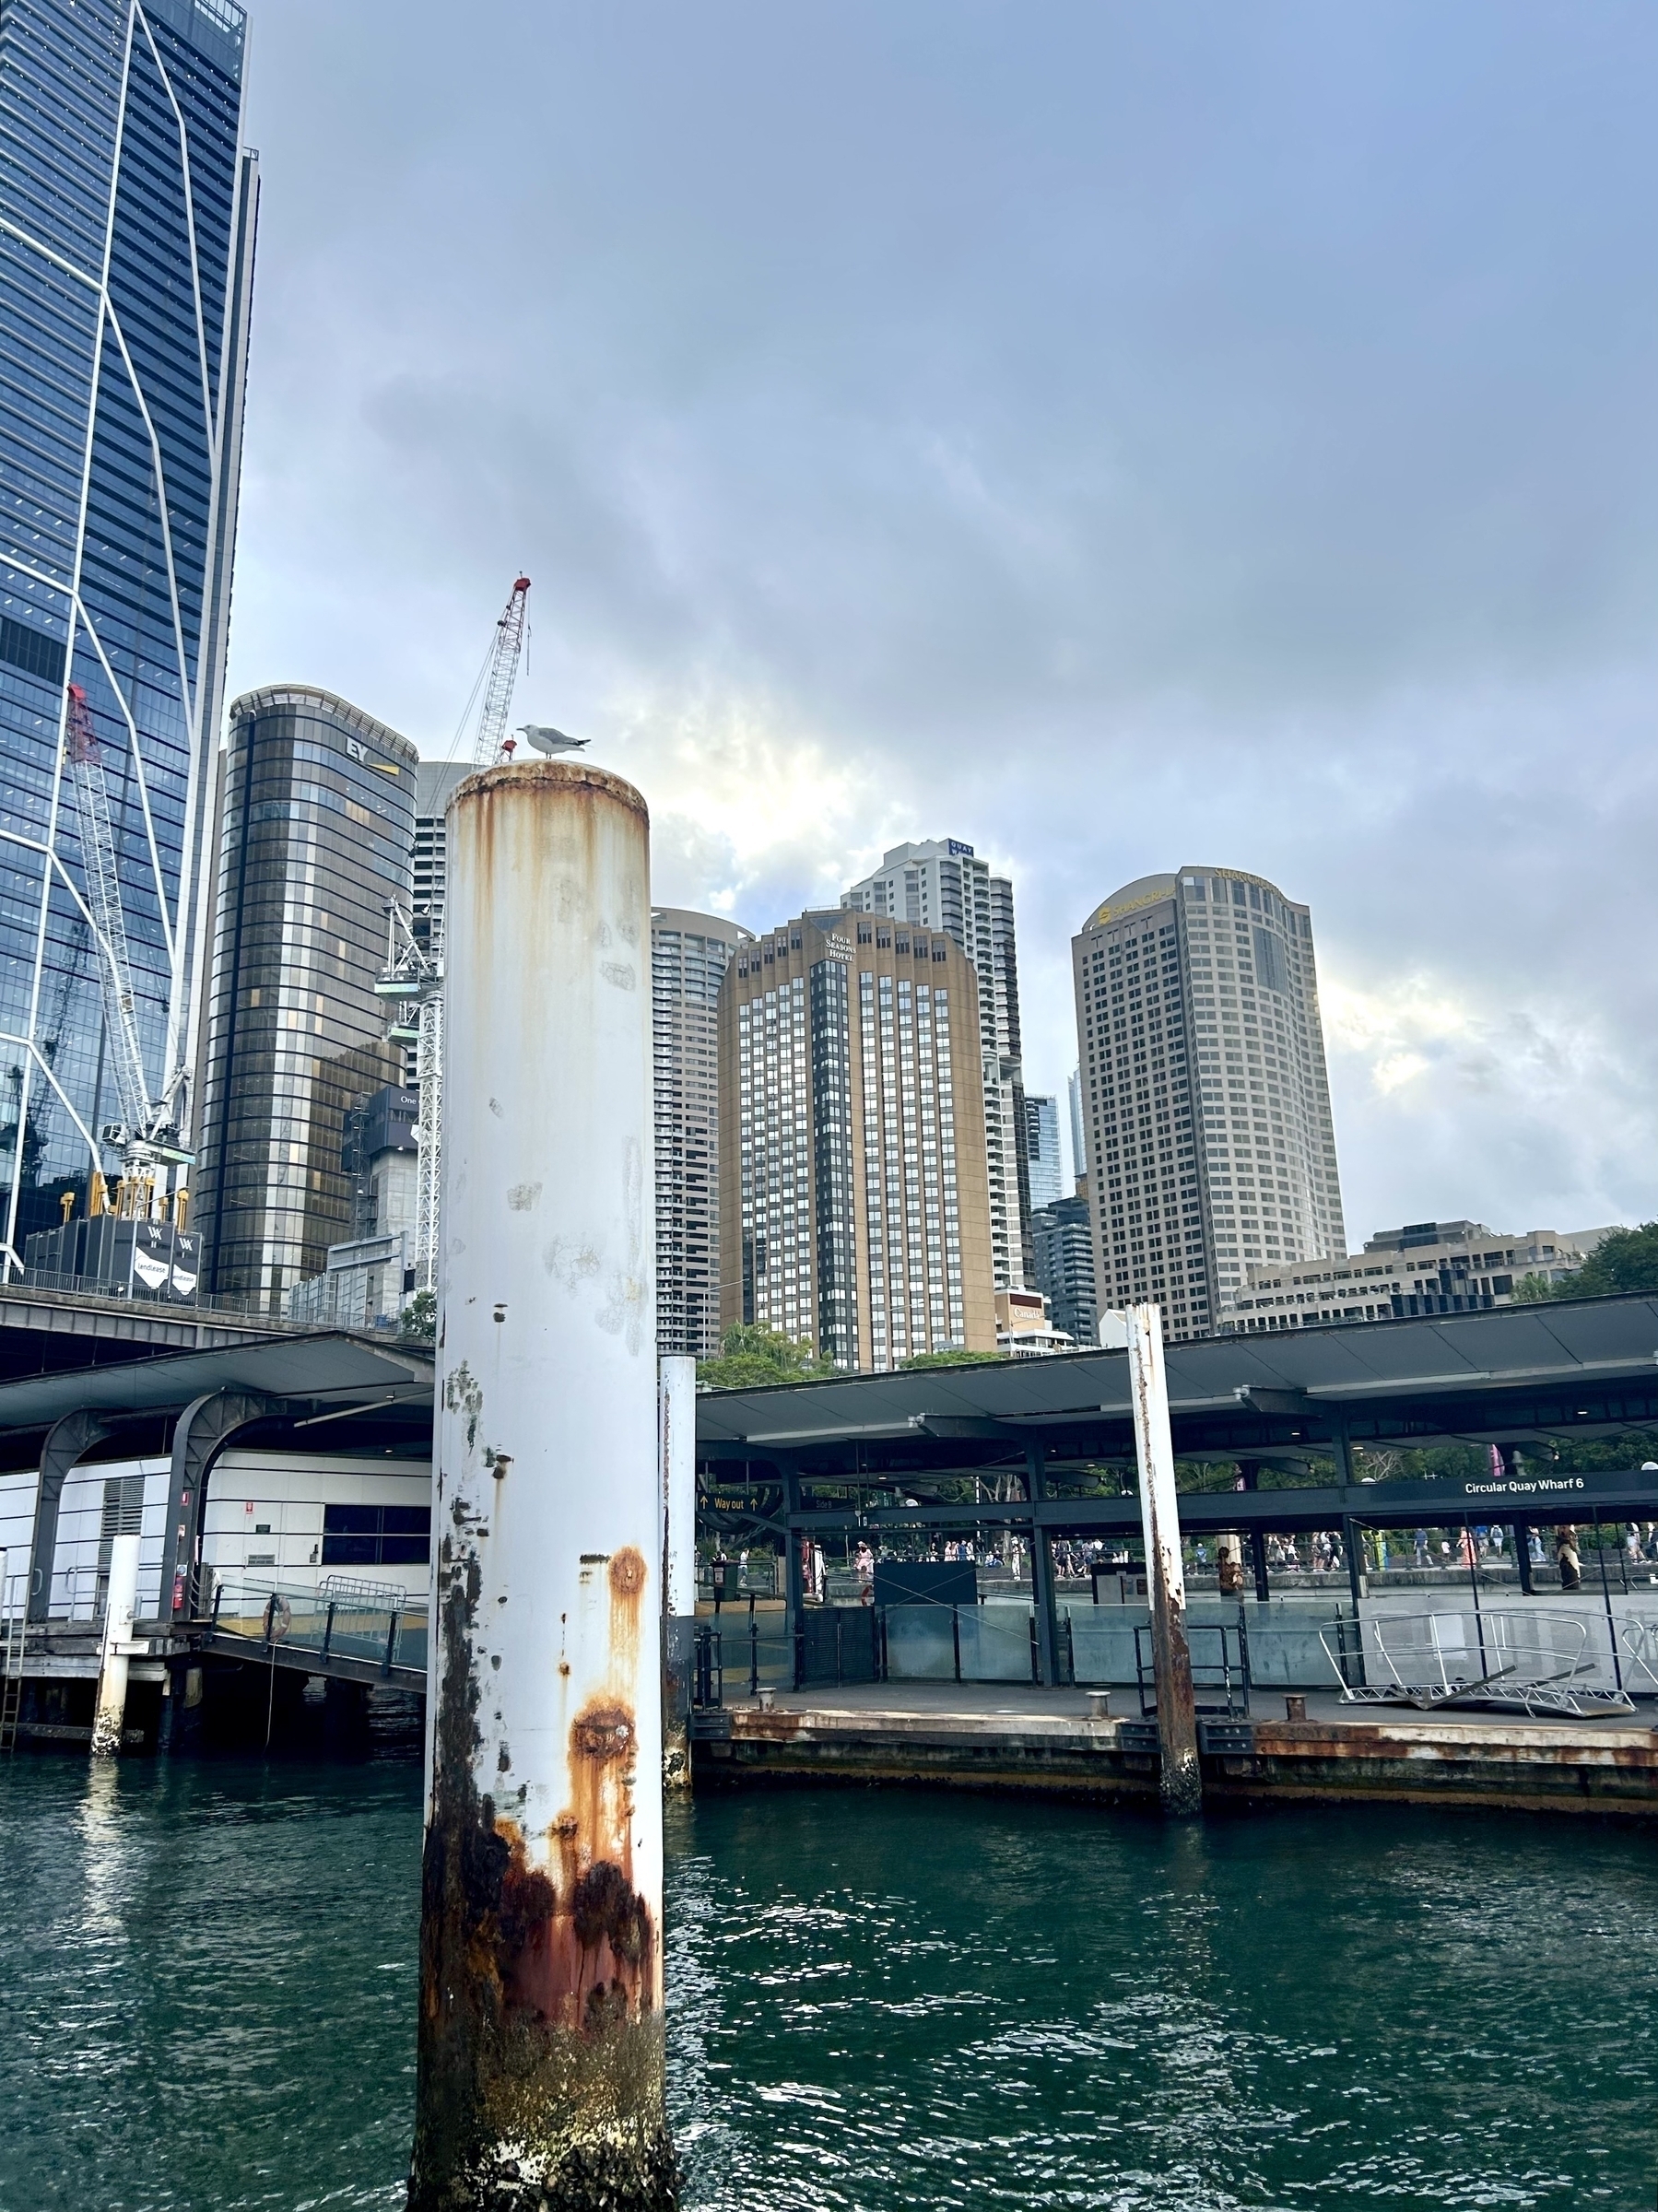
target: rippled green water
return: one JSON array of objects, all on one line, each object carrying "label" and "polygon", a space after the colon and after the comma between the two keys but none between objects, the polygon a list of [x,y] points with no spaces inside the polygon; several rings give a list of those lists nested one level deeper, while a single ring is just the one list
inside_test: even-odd
[{"label": "rippled green water", "polygon": [[[1658,2077],[1658,1838],[1652,1831],[1506,1818],[1287,1812],[1170,1832],[1139,1816],[924,1795],[818,1793],[705,1800],[676,1820],[671,1872],[672,2099],[695,2207],[1175,2206],[1653,2205]],[[133,1763],[90,1779],[76,1762],[20,1759],[0,1771],[0,2206],[9,2212],[214,2212],[231,2207],[391,2206],[400,2203],[411,2093],[418,1774],[406,1764],[299,1769]]]}]

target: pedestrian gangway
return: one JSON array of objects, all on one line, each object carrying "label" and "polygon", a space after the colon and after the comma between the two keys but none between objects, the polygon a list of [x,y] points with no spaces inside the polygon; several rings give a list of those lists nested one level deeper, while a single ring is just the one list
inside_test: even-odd
[{"label": "pedestrian gangway", "polygon": [[[1341,1685],[1342,1702],[1358,1704],[1408,1704],[1424,1711],[1452,1705],[1483,1706],[1578,1718],[1633,1711],[1624,1666],[1605,1617],[1546,1608],[1524,1610],[1468,1608],[1339,1618],[1320,1631],[1320,1640]],[[1652,1649],[1652,1688],[1658,1690],[1658,1648]]]},{"label": "pedestrian gangway", "polygon": [[226,1656],[251,1657],[312,1674],[424,1690],[426,1676],[429,1624],[425,1593],[414,1598],[401,1586],[334,1575],[314,1587],[288,1586],[265,1579],[217,1583],[210,1619],[198,1641]]}]

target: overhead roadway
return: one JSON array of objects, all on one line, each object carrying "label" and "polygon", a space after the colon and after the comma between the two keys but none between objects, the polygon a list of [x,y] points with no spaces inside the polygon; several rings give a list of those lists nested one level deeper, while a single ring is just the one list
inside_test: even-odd
[{"label": "overhead roadway", "polygon": [[307,1333],[273,1319],[112,1295],[106,1298],[41,1289],[16,1281],[0,1286],[0,1384],[12,1377],[147,1359],[164,1353],[259,1342],[302,1340]]}]

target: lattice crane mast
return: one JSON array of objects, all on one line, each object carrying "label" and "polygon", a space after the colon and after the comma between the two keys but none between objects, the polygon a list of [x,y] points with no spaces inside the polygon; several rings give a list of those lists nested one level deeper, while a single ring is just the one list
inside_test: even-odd
[{"label": "lattice crane mast", "polygon": [[[413,1273],[417,1292],[436,1288],[442,1089],[441,1022],[443,977],[441,915],[394,906],[388,910],[387,965],[376,986],[382,995],[402,1001],[404,1029],[412,1023],[417,1040],[417,1079],[418,1088],[417,1177]],[[474,767],[485,770],[512,757],[516,741],[506,734],[525,629],[529,578],[519,575],[498,623],[487,668],[473,751]]]},{"label": "lattice crane mast", "polygon": [[157,1101],[150,1098],[144,1068],[107,778],[83,687],[68,685],[65,758],[76,806],[88,910],[98,947],[105,1020],[122,1120],[100,1129],[100,1137],[121,1151],[123,1175],[135,1188],[142,1172],[161,1163],[188,1164],[193,1155],[181,1147],[173,1104],[184,1072],[181,1065]]},{"label": "lattice crane mast", "polygon": [[495,642],[491,653],[473,756],[475,768],[488,768],[512,757],[515,741],[505,735],[524,634],[530,579],[521,574],[515,581],[509,601],[497,625]]}]

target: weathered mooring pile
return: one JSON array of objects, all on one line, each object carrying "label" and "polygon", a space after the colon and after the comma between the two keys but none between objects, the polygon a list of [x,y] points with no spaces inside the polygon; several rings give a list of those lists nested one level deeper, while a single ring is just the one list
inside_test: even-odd
[{"label": "weathered mooring pile", "polygon": [[443,1183],[434,1515],[435,1572],[416,2141],[408,2198],[415,2212],[503,2206],[661,2207],[676,2202],[676,2171],[664,2112],[660,1613],[661,1501],[653,1288],[648,823],[643,800],[621,779],[580,763],[500,766],[460,785],[450,810]]}]

